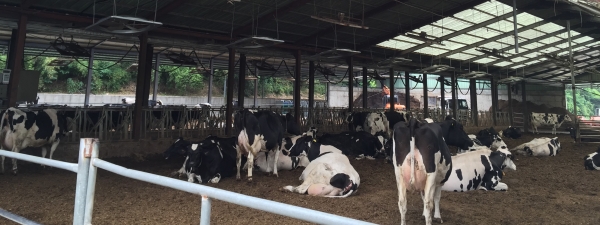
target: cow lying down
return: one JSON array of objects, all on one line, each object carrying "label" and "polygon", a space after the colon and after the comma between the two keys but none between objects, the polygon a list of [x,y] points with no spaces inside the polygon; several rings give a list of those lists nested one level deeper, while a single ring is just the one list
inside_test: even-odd
[{"label": "cow lying down", "polygon": [[[306,167],[310,162],[307,157],[303,155],[291,157],[280,153],[277,168],[280,170],[293,170],[300,166],[301,167]],[[267,171],[267,166],[269,163],[272,165],[274,160],[275,154],[268,154],[268,156],[266,152],[258,152],[254,164],[254,168],[262,172],[266,173],[270,173],[272,171]],[[247,169],[247,166],[242,167]]]},{"label": "cow lying down", "polygon": [[331,146],[323,145],[312,141],[312,136],[306,136],[299,139],[290,151],[290,156],[298,156],[304,152],[307,156],[310,162],[302,173],[299,179],[304,182],[300,185],[295,187],[290,185],[283,187],[283,190],[303,194],[308,194],[313,196],[332,197],[346,197],[356,192],[360,182],[360,178],[358,173],[352,166],[347,156],[341,153],[342,151]]},{"label": "cow lying down", "polygon": [[531,141],[520,145],[513,149],[512,151],[516,151],[517,154],[533,156],[555,156],[559,152],[561,148],[560,143],[557,137],[551,138],[543,137],[541,138],[535,138]]},{"label": "cow lying down", "polygon": [[489,149],[483,149],[481,150],[473,151],[452,156],[452,162],[453,166],[451,175],[442,187],[442,191],[465,192],[475,190],[487,190],[506,191],[509,187],[500,181],[504,174],[503,169],[507,168],[512,170],[516,170],[516,166],[513,161],[513,155],[507,150],[493,151]]},{"label": "cow lying down", "polygon": [[586,170],[600,170],[600,147],[599,147],[596,152],[589,154],[584,157],[584,165]]}]

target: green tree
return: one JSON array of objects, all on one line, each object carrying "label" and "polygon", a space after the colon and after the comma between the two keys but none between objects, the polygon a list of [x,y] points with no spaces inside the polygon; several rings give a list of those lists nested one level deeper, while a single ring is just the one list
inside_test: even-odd
[{"label": "green tree", "polygon": [[[588,117],[595,115],[595,109],[600,103],[600,91],[596,88],[577,88],[576,91],[577,111],[577,115]],[[569,88],[565,91],[567,104],[567,109],[573,114],[573,99],[572,92]]]}]

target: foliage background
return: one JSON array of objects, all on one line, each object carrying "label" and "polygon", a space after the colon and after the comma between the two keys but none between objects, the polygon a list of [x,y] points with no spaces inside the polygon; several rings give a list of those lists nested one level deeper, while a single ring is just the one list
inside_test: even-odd
[{"label": "foliage background", "polygon": [[[577,111],[577,115],[581,115],[586,117],[595,116],[595,108],[600,105],[600,90],[597,88],[577,88],[576,91]],[[573,109],[572,92],[570,88],[566,88],[567,90],[565,91],[566,95],[567,107],[568,110],[573,113]]]}]

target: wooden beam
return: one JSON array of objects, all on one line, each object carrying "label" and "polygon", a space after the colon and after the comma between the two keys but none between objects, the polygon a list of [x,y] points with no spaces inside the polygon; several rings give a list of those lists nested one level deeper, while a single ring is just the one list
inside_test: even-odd
[{"label": "wooden beam", "polygon": [[[293,10],[299,8],[304,5],[311,1],[312,0],[296,0],[286,5],[280,7],[262,16],[257,19],[257,26],[262,24],[263,25],[267,23],[276,19],[276,16],[280,17]],[[243,32],[245,32],[253,28],[253,24],[255,24],[255,23],[251,21],[240,27],[236,28],[233,32],[233,36],[237,36],[241,34]]]}]

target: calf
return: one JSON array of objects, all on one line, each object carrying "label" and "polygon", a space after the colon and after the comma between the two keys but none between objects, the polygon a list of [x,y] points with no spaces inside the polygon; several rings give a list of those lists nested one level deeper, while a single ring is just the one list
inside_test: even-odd
[{"label": "calf", "polygon": [[[19,152],[23,149],[29,147],[42,147],[42,158],[46,155],[48,146],[50,146],[50,151],[49,158],[52,159],[53,154],[61,140],[68,132],[66,116],[57,114],[57,111],[53,109],[46,109],[38,111],[29,111],[25,112],[15,108],[11,107],[4,112],[0,124],[1,131],[0,138],[3,149],[10,149],[14,152]],[[17,175],[17,160],[12,158],[12,170],[13,174]],[[4,173],[4,156],[2,156],[2,173]],[[6,127],[4,122],[7,121]]]},{"label": "calf", "polygon": [[448,148],[444,140],[442,129],[439,124],[433,123],[419,123],[413,117],[408,124],[400,122],[395,125],[393,131],[393,147],[392,156],[398,191],[398,204],[401,215],[401,224],[406,224],[407,199],[406,190],[416,190],[420,192],[424,203],[423,215],[427,225],[432,224],[431,210],[434,209],[434,198],[436,204],[434,218],[442,219],[439,210],[439,201],[441,197],[441,188],[448,179],[452,171],[452,159]]},{"label": "calf", "polygon": [[[307,157],[302,155],[293,157],[282,154],[281,153],[278,160],[278,164],[277,166],[279,170],[293,170],[300,166],[305,168],[310,162]],[[272,171],[267,171],[267,164],[273,164],[274,159],[273,154],[267,154],[264,152],[259,152],[255,160],[254,168],[262,172],[270,173]]]},{"label": "calf", "polygon": [[518,127],[514,127],[510,126],[508,128],[502,131],[502,136],[507,137],[513,139],[517,139],[521,137],[522,136],[522,132],[521,131]]},{"label": "calf", "polygon": [[552,138],[541,137],[543,138],[536,138],[531,141],[518,146],[514,149],[517,153],[522,155],[537,156],[556,156],[559,151],[560,151],[561,147],[558,137]]},{"label": "calf", "polygon": [[589,154],[584,157],[584,166],[586,170],[600,170],[600,147],[599,147],[596,152]]},{"label": "calf", "polygon": [[534,131],[534,133],[539,133],[537,128],[544,125],[548,125],[552,126],[552,134],[556,134],[556,129],[561,126],[564,121],[572,121],[572,120],[568,114],[561,114],[543,113],[539,113],[532,112],[530,115],[531,126]]},{"label": "calf", "polygon": [[290,156],[297,156],[304,152],[310,161],[302,173],[300,180],[304,182],[301,185],[294,187],[290,185],[283,187],[283,190],[304,194],[308,194],[313,196],[332,197],[346,197],[356,192],[360,183],[360,179],[359,175],[349,162],[348,157],[342,154],[340,150],[333,147],[320,144],[312,141],[310,136],[305,136],[298,140],[290,152]]},{"label": "calf", "polygon": [[[275,151],[275,159],[273,163],[273,175],[278,176],[277,167],[277,162],[279,157],[284,131],[281,123],[277,115],[270,111],[257,111],[245,109],[236,112],[234,122],[235,134],[238,138],[237,159],[237,172],[236,179],[241,180],[240,171],[242,155],[247,155],[248,161],[247,160],[248,181],[252,181],[252,171],[254,158],[259,151]],[[271,165],[267,165],[267,170],[270,170]]]},{"label": "calf", "polygon": [[506,184],[499,182],[502,178],[504,174],[503,170],[505,167],[516,171],[516,166],[513,161],[513,156],[508,150],[498,151],[488,150],[479,150],[457,155],[452,157],[452,172],[446,183],[442,187],[443,191],[463,192],[480,189],[483,190],[507,191],[508,187]]}]

